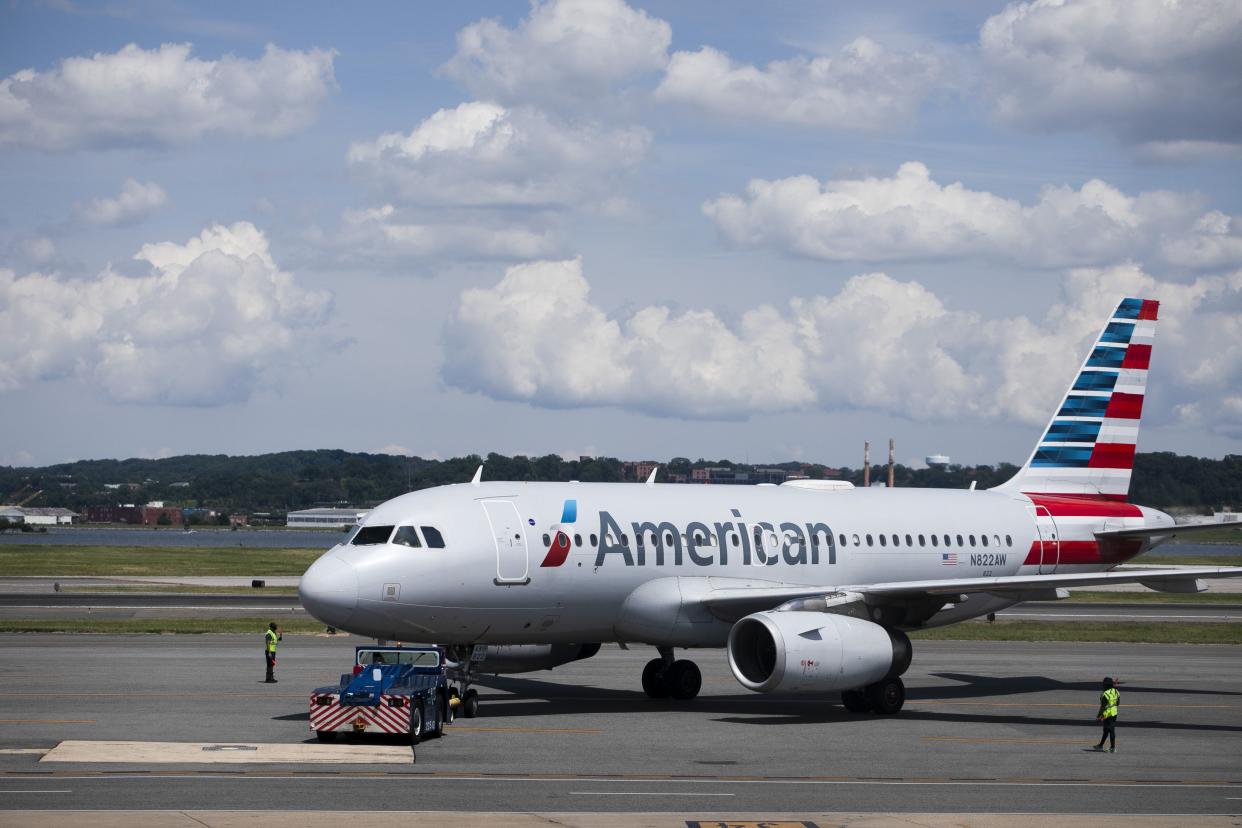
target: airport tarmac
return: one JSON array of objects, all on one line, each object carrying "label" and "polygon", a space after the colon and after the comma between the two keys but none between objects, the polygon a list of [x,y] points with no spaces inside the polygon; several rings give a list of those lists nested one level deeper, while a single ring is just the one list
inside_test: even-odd
[{"label": "airport tarmac", "polygon": [[[759,696],[745,692],[733,680],[721,650],[694,654],[704,674],[703,694],[693,702],[651,701],[639,689],[639,673],[652,651],[605,646],[596,657],[551,671],[482,681],[480,718],[457,721],[446,736],[411,749],[376,736],[319,746],[307,728],[308,692],[347,669],[357,637],[287,636],[280,652],[277,685],[263,685],[260,630],[253,636],[0,635],[0,809],[186,811],[219,813],[240,810],[410,811],[473,815],[466,824],[503,824],[509,814],[642,814],[641,824],[684,825],[693,814],[803,817],[848,814],[1008,814],[1021,821],[1031,814],[1165,815],[1170,825],[1191,816],[1242,813],[1242,649],[1232,646],[947,642],[919,642],[907,680],[909,702],[897,717],[855,716],[815,698]],[[1107,673],[1124,680],[1117,754],[1091,753],[1100,678]]]}]

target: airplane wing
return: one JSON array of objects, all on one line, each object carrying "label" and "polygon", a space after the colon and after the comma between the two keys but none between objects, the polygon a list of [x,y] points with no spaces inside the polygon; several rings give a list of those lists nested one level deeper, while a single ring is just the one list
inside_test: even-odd
[{"label": "airplane wing", "polygon": [[1184,525],[1178,525],[1167,527],[1125,529],[1100,531],[1094,533],[1098,539],[1142,539],[1146,538],[1196,534],[1223,529],[1242,529],[1242,521],[1217,523]]},{"label": "airplane wing", "polygon": [[1193,584],[1199,579],[1242,577],[1242,567],[1183,567],[1179,568],[1140,568],[1088,573],[901,581],[854,585],[812,586],[786,584],[723,586],[707,591],[700,599],[701,603],[718,617],[739,618],[749,613],[772,609],[788,601],[838,594],[912,599],[934,596],[952,596],[974,593],[1017,593],[1035,590],[1052,590],[1057,588],[1139,583],[1156,588],[1166,588],[1170,591],[1194,591]]}]

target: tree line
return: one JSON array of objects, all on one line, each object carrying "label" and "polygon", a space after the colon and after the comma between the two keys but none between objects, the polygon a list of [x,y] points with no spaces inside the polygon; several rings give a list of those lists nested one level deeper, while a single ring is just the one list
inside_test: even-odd
[{"label": "tree line", "polygon": [[[161,459],[86,460],[37,468],[0,466],[0,502],[16,503],[41,490],[30,506],[63,506],[80,512],[87,506],[162,500],[169,504],[234,512],[283,512],[319,506],[369,507],[408,491],[468,481],[482,462],[485,480],[617,482],[627,479],[625,463],[617,458],[596,457],[567,460],[557,455],[509,457],[494,453],[441,460],[329,450],[283,452],[253,456],[187,455]],[[1158,452],[1136,454],[1130,500],[1166,510],[1216,511],[1242,506],[1242,454],[1213,459]],[[994,465],[953,465],[923,468],[895,465],[894,480],[897,487],[968,488],[973,481],[980,490],[1002,483],[1018,470],[1010,463]],[[815,478],[843,479],[861,486],[864,470],[789,462],[761,465]],[[722,467],[748,473],[759,467],[730,461],[680,458],[661,464],[660,481],[673,476],[690,478],[695,468]],[[888,468],[879,464],[871,468],[871,481],[885,481]]]}]

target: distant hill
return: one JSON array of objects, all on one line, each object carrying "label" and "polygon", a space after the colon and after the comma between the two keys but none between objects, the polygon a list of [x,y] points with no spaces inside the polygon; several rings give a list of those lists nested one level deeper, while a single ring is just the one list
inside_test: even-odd
[{"label": "distant hill", "polygon": [[[617,458],[585,458],[569,461],[553,454],[535,458],[489,454],[485,460],[476,455],[443,460],[326,450],[284,452],[253,456],[189,455],[160,459],[87,460],[38,468],[0,467],[0,502],[14,502],[42,489],[33,506],[65,506],[79,511],[87,506],[162,500],[170,505],[207,507],[225,511],[280,512],[325,505],[371,506],[407,491],[469,480],[478,464],[485,461],[485,478],[531,481],[621,481],[634,471]],[[1191,457],[1164,452],[1137,454],[1131,500],[1163,509],[1215,510],[1242,505],[1242,456],[1231,455],[1219,460]],[[952,466],[922,469],[895,466],[896,486],[966,488],[975,480],[979,489],[1002,483],[1017,469],[1004,463],[994,466]],[[759,467],[722,460],[676,458],[661,466],[661,480],[670,475],[690,477],[694,469],[713,467],[753,473]],[[787,462],[761,466],[816,477],[830,476],[862,484],[862,470]],[[887,470],[878,464],[872,468],[872,481],[885,480]]]}]

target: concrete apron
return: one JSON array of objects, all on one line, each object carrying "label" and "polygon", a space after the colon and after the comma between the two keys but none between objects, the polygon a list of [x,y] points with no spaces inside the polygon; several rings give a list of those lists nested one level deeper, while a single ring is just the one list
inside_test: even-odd
[{"label": "concrete apron", "polygon": [[409,746],[375,745],[343,745],[308,743],[282,744],[260,743],[198,743],[119,741],[63,741],[40,758],[40,763],[58,762],[71,763],[182,764],[246,764],[269,763],[310,764],[409,764],[414,760],[412,750]]}]

